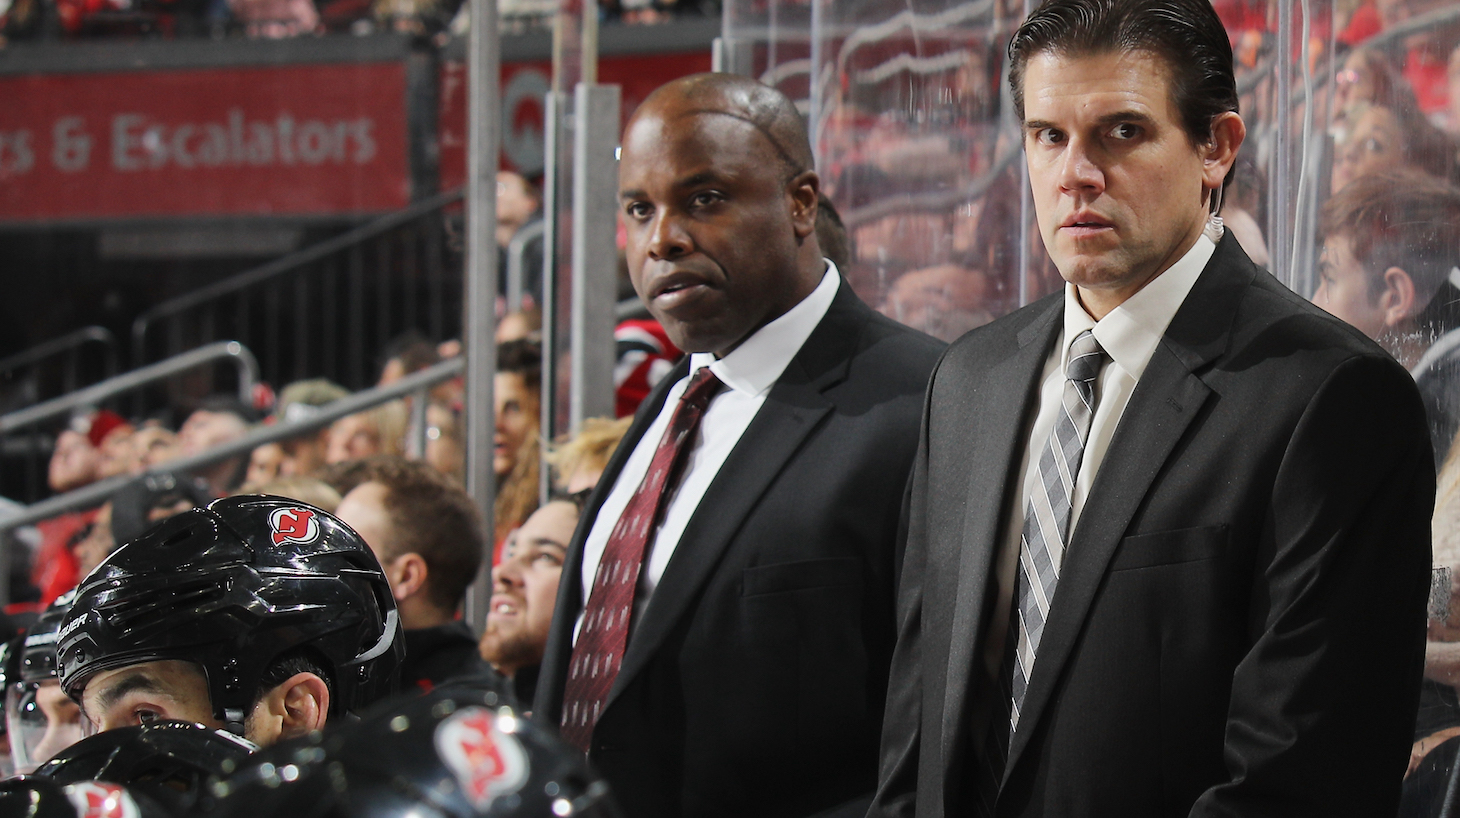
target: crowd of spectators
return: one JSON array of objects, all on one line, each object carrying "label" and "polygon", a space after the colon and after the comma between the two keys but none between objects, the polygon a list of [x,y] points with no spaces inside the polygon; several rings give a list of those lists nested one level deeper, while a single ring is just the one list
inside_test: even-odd
[{"label": "crowd of spectators", "polygon": [[[388,401],[324,425],[317,430],[255,447],[251,452],[181,473],[167,471],[167,462],[203,454],[243,437],[255,428],[310,419],[351,392],[325,379],[294,382],[281,389],[272,406],[256,407],[221,394],[199,400],[174,431],[158,417],[127,419],[108,409],[79,411],[58,435],[47,473],[49,488],[59,494],[122,475],[142,475],[100,507],[48,519],[17,539],[28,547],[30,571],[12,592],[12,611],[42,609],[71,587],[114,548],[162,517],[234,493],[272,493],[294,497],[331,511],[340,503],[341,487],[319,479],[330,468],[376,456],[400,457],[408,453],[447,479],[459,482],[463,479],[462,386],[459,378],[439,385],[429,391],[424,430],[411,428],[410,398]],[[514,529],[532,510],[536,484],[538,357],[533,340],[504,344],[503,357],[515,370],[498,377],[498,382],[518,389],[501,407],[497,423],[500,448],[498,477],[508,479],[517,463],[523,475],[504,489],[502,531]],[[436,346],[413,334],[392,344],[378,382],[384,385],[441,360]]]},{"label": "crowd of spectators", "polygon": [[[363,35],[394,33],[434,38],[439,42],[452,35],[463,36],[470,27],[468,4],[458,0],[5,0],[0,3],[0,47],[11,41],[139,36],[171,38],[241,36],[270,39],[331,34]],[[718,0],[600,0],[598,10],[601,20],[626,24],[654,24],[680,17],[719,17]],[[501,0],[498,11],[507,30],[519,31],[548,26],[559,7],[554,0]]]},{"label": "crowd of spectators", "polygon": [[[58,495],[116,476],[138,475],[101,506],[47,520],[15,537],[27,555],[24,575],[14,579],[9,613],[24,622],[43,612],[113,551],[165,518],[224,496],[265,494],[291,498],[340,516],[359,531],[385,567],[408,631],[430,628],[452,631],[418,638],[437,652],[469,642],[474,657],[478,638],[453,618],[484,552],[502,572],[493,576],[499,594],[523,599],[513,610],[532,608],[535,613],[513,618],[496,602],[480,652],[507,677],[530,689],[532,672],[516,676],[532,649],[522,639],[543,636],[553,597],[541,577],[547,540],[566,544],[576,513],[629,424],[629,418],[589,418],[575,434],[546,447],[540,437],[542,367],[539,317],[532,311],[507,315],[499,324],[492,459],[497,485],[494,531],[485,533],[464,487],[463,379],[446,380],[429,389],[424,431],[413,427],[410,397],[385,402],[300,435],[259,445],[248,453],[185,472],[167,470],[166,463],[234,442],[254,429],[308,420],[352,393],[327,379],[308,379],[285,385],[271,406],[254,408],[226,395],[201,399],[174,431],[155,418],[129,420],[108,409],[79,412],[59,434],[49,466],[48,484]],[[377,385],[384,386],[460,352],[460,343],[433,344],[415,332],[388,344]],[[635,372],[654,362],[654,377],[641,370],[617,401],[622,414],[627,416],[668,367],[663,349],[651,357],[633,343],[620,342],[623,372]],[[540,471],[551,468],[554,502],[539,510]],[[406,672],[409,684],[423,679]]]},{"label": "crowd of spectators", "polygon": [[[563,557],[583,504],[631,419],[594,418],[548,447],[538,439],[542,358],[531,316],[503,323],[495,384],[497,399],[493,460],[499,486],[496,533],[486,531],[474,502],[463,487],[460,423],[462,388],[459,378],[430,389],[424,434],[410,428],[410,399],[393,401],[335,420],[315,432],[257,447],[249,454],[185,473],[166,470],[167,462],[233,442],[256,428],[311,418],[350,393],[327,380],[308,380],[286,385],[267,414],[224,397],[203,399],[174,432],[154,420],[129,421],[108,409],[77,415],[59,437],[50,468],[51,488],[60,493],[117,475],[139,474],[101,507],[41,523],[28,603],[11,605],[0,626],[18,625],[34,635],[60,624],[79,581],[111,553],[133,541],[144,547],[163,520],[207,506],[219,497],[265,495],[297,501],[338,516],[378,558],[403,629],[404,657],[399,667],[402,689],[428,693],[447,681],[473,680],[518,702],[531,702],[554,605]],[[28,771],[82,737],[78,708],[46,708],[38,692],[29,725],[15,737],[29,751],[16,757]],[[379,381],[384,385],[440,361],[442,349],[413,334],[391,344]],[[491,559],[492,596],[484,633],[475,633],[460,616],[467,587],[478,576],[484,559]],[[551,469],[552,499],[538,509],[539,468]],[[69,704],[52,677],[40,685],[58,702]],[[413,435],[427,440],[423,451],[407,442]],[[459,354],[459,344],[446,344],[446,354]]]}]

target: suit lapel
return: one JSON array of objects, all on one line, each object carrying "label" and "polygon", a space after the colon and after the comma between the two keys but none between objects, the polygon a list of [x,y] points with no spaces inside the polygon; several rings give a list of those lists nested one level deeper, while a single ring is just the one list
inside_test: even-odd
[{"label": "suit lapel", "polygon": [[714,478],[680,538],[666,569],[629,641],[621,667],[604,707],[608,708],[649,661],[682,617],[689,611],[703,584],[712,574],[722,555],[767,489],[799,449],[803,441],[834,407],[824,392],[844,379],[870,310],[857,298],[844,280],[826,315],[771,389],[766,400]]},{"label": "suit lapel", "polygon": [[1135,514],[1173,450],[1210,395],[1211,390],[1195,373],[1226,350],[1237,304],[1253,276],[1253,269],[1230,235],[1225,237],[1169,326],[1126,407],[1071,538],[1021,714],[1021,727],[1012,738],[1005,774],[1006,782],[1038,725],[1081,630],[1109,562]]},{"label": "suit lapel", "polygon": [[[983,617],[993,559],[1000,546],[1000,526],[1013,481],[1017,479],[1019,457],[1028,423],[1037,404],[1040,376],[1050,349],[1062,331],[1063,298],[1053,298],[1048,309],[1017,335],[1019,346],[1011,356],[989,368],[977,390],[990,396],[988,403],[980,403],[976,434],[970,435],[973,445],[960,459],[970,464],[1006,463],[1006,470],[972,467],[965,496],[970,500],[963,525],[943,712],[943,758],[955,765],[954,750],[962,745],[968,726],[966,709],[973,689],[973,672],[983,645]],[[1028,384],[1023,391],[1008,388],[1008,384]],[[997,502],[985,502],[984,498],[998,498]]]}]

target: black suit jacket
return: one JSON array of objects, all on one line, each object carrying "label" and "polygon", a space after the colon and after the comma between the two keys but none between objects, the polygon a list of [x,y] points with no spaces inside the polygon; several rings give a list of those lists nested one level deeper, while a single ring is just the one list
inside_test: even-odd
[{"label": "black suit jacket", "polygon": [[[608,780],[626,813],[636,818],[668,816],[806,816],[859,797],[864,809],[875,786],[878,737],[894,632],[894,561],[901,504],[917,441],[918,417],[929,372],[944,345],[874,313],[843,283],[830,309],[774,386],[700,502],[629,641],[623,664],[593,735],[589,759]],[[645,402],[589,502],[567,557],[538,690],[536,712],[546,723],[558,724],[575,620],[582,610],[581,577],[583,541],[626,459],[662,406],[667,389],[687,372],[685,361]]]},{"label": "black suit jacket", "polygon": [[[1252,264],[1230,236],[1223,239],[1163,338],[1126,408],[1070,541],[997,802],[999,816],[1393,816],[1406,760],[1422,662],[1434,472],[1422,409],[1411,377],[1373,343],[1301,299]],[[992,559],[1005,533],[1003,517],[1038,401],[1037,381],[1063,325],[1059,293],[965,336],[950,348],[933,376],[910,494],[908,533],[899,597],[899,633],[886,715],[880,788],[873,814],[934,816],[970,814],[976,758],[968,737],[976,658],[984,647]]]}]

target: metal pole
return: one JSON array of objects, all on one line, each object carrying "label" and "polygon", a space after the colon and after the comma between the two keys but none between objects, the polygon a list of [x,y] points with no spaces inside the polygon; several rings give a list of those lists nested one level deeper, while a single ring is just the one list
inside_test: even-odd
[{"label": "metal pole", "polygon": [[613,376],[617,262],[615,243],[618,180],[615,154],[618,146],[620,98],[620,87],[578,84],[575,94],[575,130],[573,179],[571,369],[572,379],[570,425],[577,430],[585,418],[613,415]]},{"label": "metal pole", "polygon": [[428,406],[430,397],[428,389],[423,389],[411,395],[411,416],[409,434],[407,442],[407,456],[412,459],[425,459],[426,449],[428,437]]},{"label": "metal pole", "polygon": [[[560,222],[559,202],[560,168],[558,159],[561,141],[565,94],[552,91],[545,95],[543,212],[542,295],[542,370],[540,400],[540,438],[544,441],[556,440],[557,434],[556,423],[558,402],[557,377],[558,318],[560,305],[556,259],[559,248]],[[540,471],[539,493],[540,503],[545,503],[550,495],[550,470],[543,467]]]},{"label": "metal pole", "polygon": [[[496,185],[500,138],[500,51],[497,0],[470,0],[471,29],[468,44],[469,134],[467,216],[467,258],[465,266],[467,303],[466,353],[468,364],[466,412],[467,439],[467,489],[481,512],[489,549],[495,548],[493,509],[496,489],[492,458],[494,421],[493,374],[495,370],[495,307],[497,290]],[[478,634],[484,629],[491,591],[491,549],[468,593],[464,613],[465,620]]]},{"label": "metal pole", "polygon": [[1282,112],[1274,124],[1275,145],[1273,174],[1270,178],[1269,185],[1275,196],[1275,206],[1269,213],[1270,260],[1272,273],[1290,288],[1295,286],[1294,273],[1291,267],[1292,232],[1295,228],[1292,205],[1293,198],[1289,187],[1292,150],[1292,141],[1289,132],[1288,113],[1291,109],[1292,12],[1291,3],[1279,3],[1277,15],[1278,22],[1276,47],[1277,59],[1273,74],[1276,97],[1276,110]]},{"label": "metal pole", "polygon": [[593,85],[597,83],[599,25],[598,24],[598,8],[597,3],[584,2],[581,6],[580,28],[581,36],[581,47],[580,56],[581,64],[579,81],[584,84]]}]

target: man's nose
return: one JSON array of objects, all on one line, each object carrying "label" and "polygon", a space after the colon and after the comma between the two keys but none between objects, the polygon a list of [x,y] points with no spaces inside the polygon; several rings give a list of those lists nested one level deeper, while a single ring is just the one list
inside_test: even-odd
[{"label": "man's nose", "polygon": [[511,588],[519,580],[515,567],[515,560],[509,556],[492,568],[491,574],[494,588],[501,589]]},{"label": "man's nose", "polygon": [[1062,155],[1059,182],[1063,190],[1074,193],[1079,192],[1096,193],[1103,192],[1104,180],[1103,170],[1083,140],[1072,140]]},{"label": "man's nose", "polygon": [[690,253],[693,247],[693,242],[685,229],[680,215],[666,209],[661,209],[655,216],[650,228],[650,233],[646,250],[649,257],[656,260],[671,260]]}]

